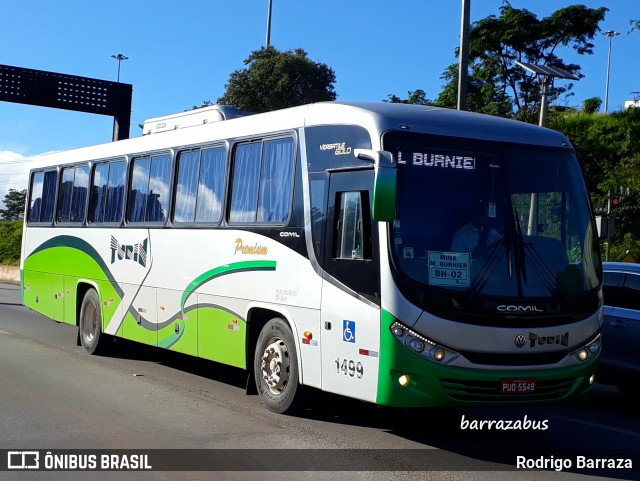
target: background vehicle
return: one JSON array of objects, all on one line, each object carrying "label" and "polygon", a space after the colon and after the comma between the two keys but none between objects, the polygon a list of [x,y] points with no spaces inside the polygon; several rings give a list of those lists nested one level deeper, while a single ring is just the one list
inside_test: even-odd
[{"label": "background vehicle", "polygon": [[604,345],[597,377],[598,382],[616,385],[624,394],[640,396],[640,354],[638,350],[640,343],[640,264],[617,262],[603,262],[604,321],[603,326],[603,339]]},{"label": "background vehicle", "polygon": [[[25,305],[58,321],[78,325],[83,348],[91,354],[100,350],[104,333],[240,367],[252,372],[266,407],[280,413],[291,407],[301,384],[383,405],[412,407],[522,404],[572,400],[584,396],[591,387],[601,344],[601,267],[593,215],[580,168],[568,140],[558,132],[510,120],[438,108],[399,104],[330,102],[240,117],[231,110],[218,121],[185,128],[166,117],[155,121],[175,128],[137,138],[43,156],[31,174],[21,262]],[[452,235],[464,224],[478,199],[485,200],[487,219],[496,233],[482,248],[452,247]]]}]

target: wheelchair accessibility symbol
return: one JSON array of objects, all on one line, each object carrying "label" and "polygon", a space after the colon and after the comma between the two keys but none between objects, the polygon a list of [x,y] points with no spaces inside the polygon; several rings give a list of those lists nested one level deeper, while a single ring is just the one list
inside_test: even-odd
[{"label": "wheelchair accessibility symbol", "polygon": [[355,321],[343,320],[343,341],[353,343],[355,343],[356,329],[355,325]]}]

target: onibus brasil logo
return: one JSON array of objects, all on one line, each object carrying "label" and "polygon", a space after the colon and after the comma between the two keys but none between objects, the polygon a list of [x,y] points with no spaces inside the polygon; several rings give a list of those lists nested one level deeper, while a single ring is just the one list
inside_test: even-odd
[{"label": "onibus brasil logo", "polygon": [[120,244],[118,240],[113,236],[111,236],[111,243],[110,247],[111,251],[111,264],[115,263],[118,260],[131,260],[139,264],[144,267],[146,267],[147,255],[148,237],[142,243],[138,243],[131,245],[126,245]]}]

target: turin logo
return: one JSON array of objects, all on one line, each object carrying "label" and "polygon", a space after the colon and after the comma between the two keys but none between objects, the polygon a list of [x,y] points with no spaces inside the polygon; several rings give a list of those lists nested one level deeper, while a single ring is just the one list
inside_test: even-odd
[{"label": "turin logo", "polygon": [[528,338],[522,334],[516,336],[514,341],[517,348],[523,348],[527,343],[527,339],[529,342],[529,347],[533,348],[537,346],[548,345],[560,345],[566,347],[569,345],[569,332],[567,332],[560,334],[548,336],[544,336],[533,332],[528,332]]},{"label": "turin logo", "polygon": [[112,236],[110,248],[111,250],[111,264],[115,263],[118,260],[130,260],[136,262],[146,268],[147,256],[148,237],[141,243],[137,243],[133,245],[126,245],[120,244],[116,238]]}]

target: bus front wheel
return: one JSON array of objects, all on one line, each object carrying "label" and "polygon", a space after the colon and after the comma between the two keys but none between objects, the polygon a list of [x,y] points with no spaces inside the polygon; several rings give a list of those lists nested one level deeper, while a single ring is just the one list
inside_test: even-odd
[{"label": "bus front wheel", "polygon": [[102,327],[100,303],[98,295],[95,289],[89,289],[85,294],[81,306],[79,322],[79,335],[81,344],[85,352],[89,354],[98,354],[104,342],[100,343],[102,335]]},{"label": "bus front wheel", "polygon": [[257,390],[266,407],[273,412],[282,413],[292,409],[298,388],[298,368],[294,337],[287,323],[282,318],[273,318],[261,330],[256,346],[254,361],[254,372]]}]

